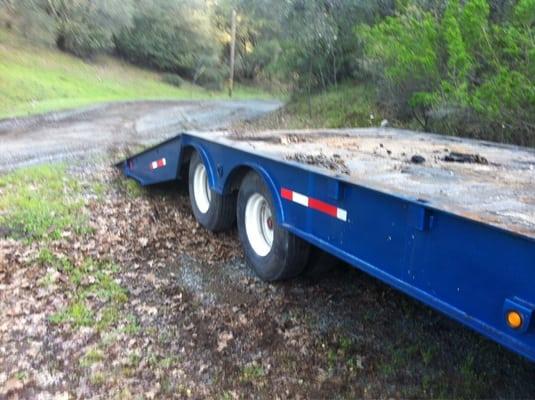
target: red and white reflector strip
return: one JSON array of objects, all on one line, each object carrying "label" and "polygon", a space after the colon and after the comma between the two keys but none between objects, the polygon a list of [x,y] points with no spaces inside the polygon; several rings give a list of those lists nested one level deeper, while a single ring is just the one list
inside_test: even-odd
[{"label": "red and white reflector strip", "polygon": [[312,209],[316,210],[336,218],[345,222],[347,221],[347,211],[317,199],[311,198],[307,196],[297,192],[290,190],[286,188],[281,188],[281,196],[282,198]]},{"label": "red and white reflector strip", "polygon": [[152,162],[150,166],[150,169],[153,170],[160,168],[162,168],[166,166],[166,160],[167,159],[163,158]]}]

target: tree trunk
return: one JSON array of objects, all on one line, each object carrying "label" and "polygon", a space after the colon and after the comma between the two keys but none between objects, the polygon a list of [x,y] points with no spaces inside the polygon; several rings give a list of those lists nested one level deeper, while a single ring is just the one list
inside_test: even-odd
[{"label": "tree trunk", "polygon": [[309,118],[312,119],[312,113],[311,94],[311,90],[312,70],[312,63],[310,59],[309,60],[309,73],[308,73],[307,98],[308,110]]},{"label": "tree trunk", "polygon": [[337,88],[337,74],[336,57],[336,52],[334,48],[332,53],[333,55],[333,80],[335,88]]},{"label": "tree trunk", "polygon": [[234,9],[232,12],[231,30],[231,34],[230,65],[229,92],[229,97],[232,97],[233,92],[234,78],[235,58],[236,36],[236,12]]}]

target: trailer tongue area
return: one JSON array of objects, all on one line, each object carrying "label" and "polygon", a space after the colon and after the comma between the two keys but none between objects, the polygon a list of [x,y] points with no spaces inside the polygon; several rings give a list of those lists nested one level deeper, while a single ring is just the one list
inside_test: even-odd
[{"label": "trailer tongue area", "polygon": [[248,263],[262,279],[269,281],[284,279],[334,264],[334,259],[341,259],[437,309],[535,362],[535,181],[535,151],[531,149],[401,130],[372,128],[368,129],[237,132],[195,132],[183,133],[118,164],[126,175],[145,185],[174,180],[187,180],[193,212],[199,224],[212,231],[225,230],[236,224]]}]

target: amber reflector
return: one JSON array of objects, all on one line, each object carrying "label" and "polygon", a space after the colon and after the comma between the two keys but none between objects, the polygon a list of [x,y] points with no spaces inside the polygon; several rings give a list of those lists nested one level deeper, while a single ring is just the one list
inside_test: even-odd
[{"label": "amber reflector", "polygon": [[510,327],[514,329],[519,329],[522,325],[522,318],[521,314],[516,311],[509,311],[507,314],[507,322]]}]

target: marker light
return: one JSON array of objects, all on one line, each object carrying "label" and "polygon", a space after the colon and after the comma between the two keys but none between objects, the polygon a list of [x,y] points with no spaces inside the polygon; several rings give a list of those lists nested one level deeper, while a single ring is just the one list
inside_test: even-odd
[{"label": "marker light", "polygon": [[507,323],[511,328],[515,329],[519,329],[522,325],[523,321],[522,316],[519,312],[515,311],[508,311],[506,317]]}]

